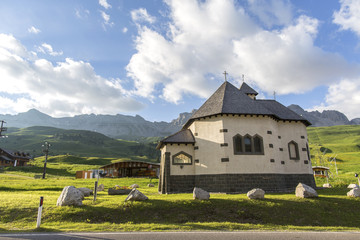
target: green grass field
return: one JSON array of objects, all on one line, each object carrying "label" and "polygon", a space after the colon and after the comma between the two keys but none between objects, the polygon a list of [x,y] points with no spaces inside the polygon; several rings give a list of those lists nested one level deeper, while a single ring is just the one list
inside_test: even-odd
[{"label": "green grass field", "polygon": [[[47,179],[33,179],[37,175],[42,175],[44,157],[36,158],[32,163],[33,167],[20,168],[7,167],[0,171],[0,232],[63,231],[159,231],[222,230],[226,231],[241,230],[286,230],[345,231],[360,231],[360,219],[358,215],[360,208],[360,198],[351,198],[346,196],[348,183],[357,183],[354,173],[360,171],[360,126],[338,126],[325,128],[308,128],[308,133],[313,165],[326,165],[330,167],[333,174],[329,181],[335,188],[318,190],[319,198],[313,199],[302,199],[296,198],[294,193],[282,194],[266,194],[264,200],[249,200],[245,194],[212,194],[210,201],[197,201],[192,199],[192,194],[178,194],[162,195],[158,194],[157,189],[147,187],[151,179],[141,178],[101,179],[100,183],[104,183],[106,190],[114,185],[127,186],[136,183],[140,185],[139,190],[150,198],[144,202],[124,203],[125,196],[108,195],[106,191],[100,192],[95,204],[89,196],[83,202],[83,207],[56,207],[56,201],[64,187],[70,185],[77,187],[84,187],[93,188],[95,179],[73,179],[77,170],[95,169],[111,162],[132,159],[131,154],[123,157],[84,157],[68,155],[51,156],[48,160]],[[35,229],[37,212],[40,196],[44,196],[44,207],[41,229]],[[334,164],[327,161],[335,156],[337,160],[338,176],[334,168]],[[325,179],[316,179],[318,187],[324,183]],[[157,185],[157,179],[151,181]]]},{"label": "green grass field", "polygon": [[[322,127],[308,127],[308,136],[311,150],[312,160],[312,165],[324,165],[330,167],[331,174],[330,183],[336,186],[344,186],[350,182],[357,183],[357,181],[353,174],[357,173],[360,174],[360,125],[355,125],[353,126],[344,126]],[[336,162],[338,173],[336,175],[335,161],[329,162],[333,157],[336,157]],[[324,182],[325,180],[317,179],[319,184]],[[324,154],[325,148],[327,153]]]},{"label": "green grass field", "polygon": [[0,139],[0,147],[7,149],[30,153],[34,157],[43,156],[42,147],[45,141],[49,142],[51,145],[49,155],[70,155],[84,157],[113,158],[128,158],[137,159],[137,158],[148,161],[157,161],[160,155],[156,148],[156,142],[151,142],[156,139],[149,138],[147,142],[140,142],[120,140],[110,138],[102,134],[95,132],[80,130],[67,130],[50,127],[31,127],[22,129],[14,128],[9,128],[6,134],[9,138]]},{"label": "green grass field", "polygon": [[[192,200],[192,194],[179,194],[161,195],[157,193],[157,188],[146,187],[150,180],[138,178],[110,179],[100,179],[107,189],[117,184],[125,187],[137,182],[140,186],[139,190],[149,197],[149,201],[129,203],[123,202],[126,196],[116,195],[109,195],[105,192],[100,192],[95,203],[92,196],[86,198],[81,207],[57,207],[56,202],[64,186],[71,185],[78,187],[84,187],[93,188],[94,180],[72,179],[35,179],[24,176],[21,177],[2,173],[0,177],[0,196],[2,200],[0,204],[0,232],[29,231],[141,231],[186,230],[222,230],[226,231],[239,230],[318,230],[343,231],[360,230],[360,219],[358,215],[360,208],[360,199],[346,197],[347,189],[341,188],[319,190],[319,198],[313,199],[297,199],[294,194],[266,194],[265,200],[249,200],[245,194],[212,194],[209,201]],[[37,212],[40,196],[44,196],[42,224],[40,229],[35,229]],[[152,180],[156,185],[158,180]]]}]

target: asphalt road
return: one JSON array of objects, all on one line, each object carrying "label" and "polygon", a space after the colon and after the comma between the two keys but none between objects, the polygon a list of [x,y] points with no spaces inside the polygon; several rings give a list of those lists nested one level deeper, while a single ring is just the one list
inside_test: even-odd
[{"label": "asphalt road", "polygon": [[20,234],[0,234],[0,240],[12,240],[17,239],[32,240],[96,240],[100,239],[111,240],[119,239],[124,240],[224,240],[236,240],[240,239],[249,240],[308,240],[312,239],[321,240],[360,240],[360,232],[253,232],[248,231],[244,232],[158,232],[127,232],[111,233],[107,232],[103,233],[42,233]]}]

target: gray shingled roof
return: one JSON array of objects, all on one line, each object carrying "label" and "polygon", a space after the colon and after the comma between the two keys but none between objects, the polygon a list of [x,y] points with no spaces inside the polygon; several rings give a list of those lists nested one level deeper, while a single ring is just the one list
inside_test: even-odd
[{"label": "gray shingled roof", "polygon": [[190,129],[184,129],[170,136],[165,138],[158,144],[157,149],[160,149],[163,144],[166,143],[176,143],[191,144],[195,143],[195,139]]},{"label": "gray shingled roof", "polygon": [[278,102],[274,100],[258,100],[250,98],[247,94],[257,94],[257,92],[251,88],[245,83],[243,83],[241,89],[236,88],[235,86],[228,82],[224,82],[215,92],[191,117],[184,126],[182,130],[164,139],[158,144],[157,149],[160,149],[164,143],[195,143],[195,139],[191,131],[187,127],[196,119],[222,114],[238,114],[261,115],[266,115],[271,116],[279,120],[301,121],[307,126],[312,124],[299,115]]},{"label": "gray shingled roof", "polygon": [[279,103],[273,100],[256,100],[251,98],[243,91],[237,88],[229,82],[224,82],[215,92],[192,116],[184,126],[183,129],[186,129],[194,120],[199,118],[211,116],[219,114],[244,114],[263,115],[267,115],[272,116],[280,120],[295,120],[304,122],[305,125],[311,125],[308,121]]},{"label": "gray shingled roof", "polygon": [[258,95],[258,93],[252,88],[244,82],[243,82],[240,88],[240,91],[246,94],[251,94]]},{"label": "gray shingled roof", "polygon": [[190,119],[194,119],[223,113],[234,114],[265,114],[269,115],[273,114],[269,110],[265,108],[259,103],[248,96],[242,92],[229,82],[224,82],[206,102],[194,113]]},{"label": "gray shingled roof", "polygon": [[256,100],[262,103],[261,104],[273,113],[278,119],[285,120],[293,120],[302,121],[307,125],[311,125],[311,123],[307,120],[293,111],[286,107],[280,103],[274,100]]}]

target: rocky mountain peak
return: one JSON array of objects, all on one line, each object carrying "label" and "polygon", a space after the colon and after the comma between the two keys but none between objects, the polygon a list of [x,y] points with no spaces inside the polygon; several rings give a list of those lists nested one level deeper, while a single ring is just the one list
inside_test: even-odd
[{"label": "rocky mountain peak", "polygon": [[350,125],[356,123],[354,122],[350,122],[346,116],[342,113],[338,111],[334,110],[324,110],[323,112],[315,111],[308,112],[301,108],[300,106],[292,104],[292,105],[288,106],[289,109],[295,112],[303,117],[313,124],[311,125],[315,127],[321,126],[325,126],[344,125]]}]

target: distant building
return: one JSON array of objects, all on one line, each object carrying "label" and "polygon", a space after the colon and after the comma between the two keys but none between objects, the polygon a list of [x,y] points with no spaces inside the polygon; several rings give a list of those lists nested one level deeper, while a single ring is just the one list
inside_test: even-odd
[{"label": "distant building", "polygon": [[258,93],[245,83],[238,89],[230,83],[225,81],[207,101],[196,111],[179,132],[162,140],[157,147],[161,152],[161,161],[159,187],[159,193],[191,192],[195,186],[211,192],[245,192],[254,188],[261,188],[266,191],[281,191],[294,190],[299,181],[315,188],[315,183],[310,158],[306,127],[311,124],[305,119],[274,100],[257,100],[256,97]]},{"label": "distant building", "polygon": [[19,152],[15,152],[3,149],[0,148],[0,166],[27,166],[29,161],[32,159],[32,158],[29,153]]},{"label": "distant building", "polygon": [[113,163],[100,167],[106,174],[105,176],[108,177],[157,177],[159,172],[160,164],[158,163],[152,163],[140,161],[120,161],[122,162],[117,162]]}]

